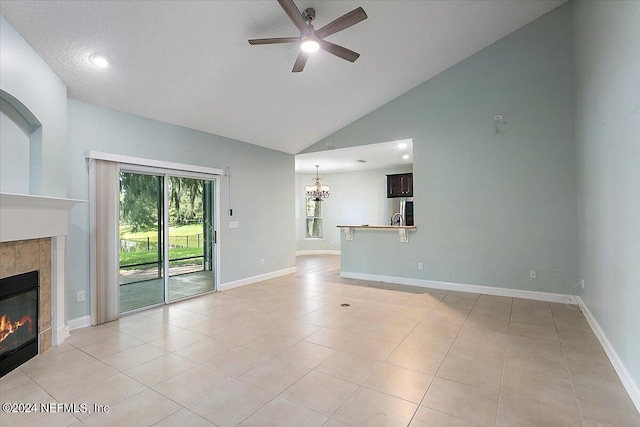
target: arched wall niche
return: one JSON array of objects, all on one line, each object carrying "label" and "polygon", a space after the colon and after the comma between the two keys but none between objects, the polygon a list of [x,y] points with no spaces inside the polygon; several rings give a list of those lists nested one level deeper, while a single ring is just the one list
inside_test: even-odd
[{"label": "arched wall niche", "polygon": [[17,98],[5,91],[0,89],[0,156],[3,161],[0,170],[0,192],[6,193],[29,194],[39,194],[42,186],[42,124],[34,114]]}]

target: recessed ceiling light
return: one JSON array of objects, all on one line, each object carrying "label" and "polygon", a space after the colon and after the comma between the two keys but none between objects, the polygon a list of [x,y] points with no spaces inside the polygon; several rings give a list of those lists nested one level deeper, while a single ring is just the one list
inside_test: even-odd
[{"label": "recessed ceiling light", "polygon": [[95,53],[91,55],[90,54],[89,60],[95,65],[103,68],[108,67],[111,63],[112,61],[110,57],[104,54],[99,53]]},{"label": "recessed ceiling light", "polygon": [[318,42],[315,38],[309,37],[305,39],[304,39],[301,44],[301,50],[308,53],[312,53],[318,51],[320,46]]},{"label": "recessed ceiling light", "polygon": [[398,146],[399,149],[403,149],[407,148],[407,144],[405,143],[399,143]]},{"label": "recessed ceiling light", "polygon": [[401,157],[405,160],[407,160],[411,157],[407,154],[406,154]]}]

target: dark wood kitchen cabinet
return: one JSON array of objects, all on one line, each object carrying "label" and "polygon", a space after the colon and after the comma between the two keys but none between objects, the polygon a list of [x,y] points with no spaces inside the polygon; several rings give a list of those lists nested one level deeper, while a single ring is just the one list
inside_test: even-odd
[{"label": "dark wood kitchen cabinet", "polygon": [[413,197],[413,177],[412,173],[405,173],[403,174],[397,174],[387,175],[387,198],[409,197]]}]

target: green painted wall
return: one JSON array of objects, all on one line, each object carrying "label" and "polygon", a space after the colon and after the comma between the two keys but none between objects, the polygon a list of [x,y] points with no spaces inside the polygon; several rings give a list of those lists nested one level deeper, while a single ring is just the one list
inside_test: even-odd
[{"label": "green painted wall", "polygon": [[[400,243],[397,235],[371,233],[364,238],[341,244],[343,271],[569,294],[578,280],[578,244],[575,148],[573,142],[573,62],[570,6],[564,5],[486,48],[309,148],[306,152],[321,151],[329,140],[337,148],[408,138],[413,138],[414,166],[414,194],[417,231],[411,234],[409,243]],[[496,135],[494,121],[495,114],[503,114],[505,122]],[[538,279],[529,279],[529,269],[537,269]],[[416,269],[419,262],[424,262],[424,270]]]},{"label": "green painted wall", "polygon": [[[0,89],[17,99],[35,116],[42,126],[34,132],[29,160],[23,158],[18,161],[30,163],[29,181],[26,185],[20,182],[3,183],[2,187],[7,191],[15,191],[19,189],[28,189],[28,194],[63,197],[67,196],[66,189],[66,170],[65,166],[67,134],[67,113],[66,109],[67,91],[66,85],[62,81],[4,17],[0,14]],[[0,161],[0,168],[13,167],[5,163],[16,161],[15,158],[3,157]],[[8,179],[10,175],[3,175],[3,180]],[[17,179],[24,179],[21,174]]]},{"label": "green painted wall", "polygon": [[[221,180],[221,223],[218,228],[221,247],[221,279],[224,283],[295,266],[294,159],[291,155],[218,136],[144,118],[73,100],[67,99],[66,86],[4,17],[0,16],[1,44],[0,55],[0,88],[21,101],[42,124],[39,133],[41,144],[35,164],[32,153],[30,183],[18,182],[11,188],[36,189],[32,193],[88,200],[88,171],[84,151],[91,150],[223,169],[229,165],[232,170],[233,219],[228,216],[228,179]],[[89,208],[85,205],[75,207],[70,213],[67,243],[67,319],[89,315]],[[88,294],[85,302],[76,302],[76,292],[82,290]],[[279,190],[264,193],[260,191],[264,182]],[[229,220],[239,221],[239,229],[228,229]],[[4,168],[11,159],[2,157],[0,168]],[[265,259],[265,266],[260,265],[260,259]],[[279,242],[275,251],[274,242]]]},{"label": "green painted wall", "polygon": [[640,302],[640,25],[640,1],[620,1],[608,2],[580,1],[574,3],[574,37],[576,64],[576,133],[579,186],[580,258],[580,275],[586,280],[582,297],[636,383],[636,406],[640,405],[640,310],[638,306]]},{"label": "green painted wall", "polygon": [[[69,197],[88,200],[88,172],[84,151],[89,150],[223,169],[230,165],[232,172],[232,188],[233,218],[228,215],[228,178],[223,178],[221,182],[221,223],[218,228],[221,253],[221,283],[225,283],[295,266],[294,189],[294,159],[292,155],[238,141],[129,114],[69,99],[68,104],[69,138],[68,154]],[[69,258],[74,266],[68,270],[68,315],[70,319],[89,314],[88,302],[77,303],[73,297],[78,290],[88,290],[89,276],[89,215],[88,206],[77,206],[71,211],[69,235],[67,245]],[[239,221],[239,229],[228,229],[228,221]],[[263,192],[263,182],[279,190]],[[260,259],[265,259],[265,266],[260,265]]]}]

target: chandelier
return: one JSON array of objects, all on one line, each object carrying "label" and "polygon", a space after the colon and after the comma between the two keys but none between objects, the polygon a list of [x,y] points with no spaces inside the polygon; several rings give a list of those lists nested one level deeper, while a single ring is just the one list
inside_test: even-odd
[{"label": "chandelier", "polygon": [[306,197],[311,199],[314,201],[319,202],[329,197],[330,193],[329,191],[330,187],[325,185],[320,185],[320,179],[318,175],[318,171],[319,165],[315,165],[316,169],[316,178],[314,178],[315,184],[313,185],[305,186]]}]

